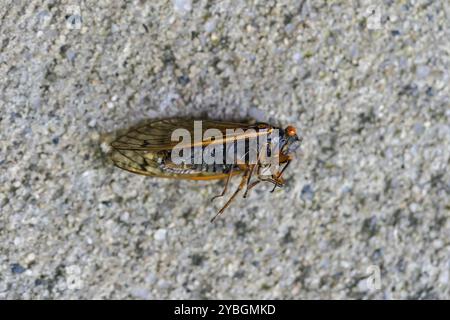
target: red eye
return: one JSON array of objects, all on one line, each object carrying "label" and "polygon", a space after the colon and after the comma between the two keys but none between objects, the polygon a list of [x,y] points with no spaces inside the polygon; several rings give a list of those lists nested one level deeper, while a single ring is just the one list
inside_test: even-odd
[{"label": "red eye", "polygon": [[289,126],[286,128],[286,132],[288,136],[292,136],[296,135],[297,131],[296,131],[295,127],[291,126]]}]

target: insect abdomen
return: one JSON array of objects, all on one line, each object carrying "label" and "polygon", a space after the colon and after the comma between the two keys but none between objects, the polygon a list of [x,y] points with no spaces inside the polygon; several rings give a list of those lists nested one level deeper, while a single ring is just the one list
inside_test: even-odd
[{"label": "insect abdomen", "polygon": [[193,165],[193,169],[198,170],[196,171],[215,173],[229,173],[229,172],[234,165],[230,164],[208,164],[202,163],[204,164],[197,164]]}]

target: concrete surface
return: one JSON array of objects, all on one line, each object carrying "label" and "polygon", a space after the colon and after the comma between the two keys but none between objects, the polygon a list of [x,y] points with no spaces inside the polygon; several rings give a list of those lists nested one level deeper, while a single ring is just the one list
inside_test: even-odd
[{"label": "concrete surface", "polygon": [[[450,244],[450,213],[449,8],[448,1],[243,1],[174,0],[170,1],[0,1],[0,147],[0,299],[122,298],[131,299],[312,298],[364,299],[449,298]],[[222,191],[222,183],[159,180],[135,175],[114,168],[104,155],[105,145],[115,133],[145,119],[187,115],[232,120],[251,118],[300,127],[304,140],[301,153],[287,173],[288,187],[270,195],[270,186],[260,186],[247,200],[240,199],[214,225],[208,222],[225,200],[210,204],[210,198]]]}]

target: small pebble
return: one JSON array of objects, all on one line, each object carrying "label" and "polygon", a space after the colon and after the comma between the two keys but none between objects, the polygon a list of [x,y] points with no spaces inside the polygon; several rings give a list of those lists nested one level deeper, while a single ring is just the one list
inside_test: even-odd
[{"label": "small pebble", "polygon": [[161,242],[165,240],[166,239],[167,231],[166,229],[158,229],[154,234],[154,239],[158,241],[162,241]]},{"label": "small pebble", "polygon": [[25,272],[27,270],[19,264],[17,263],[15,263],[11,265],[11,272],[14,274],[21,274]]}]

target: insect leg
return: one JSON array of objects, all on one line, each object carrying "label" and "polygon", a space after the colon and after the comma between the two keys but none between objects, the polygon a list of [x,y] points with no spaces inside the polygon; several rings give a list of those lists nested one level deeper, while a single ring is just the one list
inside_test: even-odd
[{"label": "insect leg", "polygon": [[237,195],[244,187],[247,181],[249,173],[249,172],[248,168],[244,173],[244,174],[240,183],[237,189],[227,202],[211,220],[212,223],[218,216],[224,212],[224,211],[231,203]]},{"label": "insect leg", "polygon": [[[277,176],[276,179],[276,180],[280,179],[283,173],[286,169],[290,163],[291,161],[292,160],[288,160],[286,164]],[[272,194],[275,190],[277,186],[277,185],[276,183],[271,191]]]},{"label": "insect leg", "polygon": [[265,143],[260,149],[258,153],[257,161],[256,165],[253,166],[248,179],[247,183],[247,187],[245,192],[243,196],[243,198],[247,198],[249,190],[259,183],[259,181],[255,182],[251,184],[251,187],[249,186],[250,184],[251,177],[253,173],[255,166],[257,169],[257,174],[259,179],[261,180],[260,175],[260,171],[261,167],[260,165],[260,161],[262,157],[263,153],[262,150],[269,144]]},{"label": "insect leg", "polygon": [[245,199],[248,195],[248,192],[261,182],[268,182],[272,183],[276,188],[276,186],[281,187],[283,186],[282,182],[276,180],[271,178],[260,178],[260,180],[256,181],[251,184],[247,186],[246,193],[245,191],[244,197]]},{"label": "insect leg", "polygon": [[259,184],[262,180],[257,180],[259,181],[256,181],[249,185],[247,185],[247,188],[245,193],[243,197],[246,198],[248,196],[248,192],[254,187]]},{"label": "insect leg", "polygon": [[275,187],[282,187],[284,185],[284,181],[281,177],[276,179],[271,178],[267,178],[261,179],[262,181],[269,182],[273,184],[274,184]]},{"label": "insect leg", "polygon": [[258,169],[258,173],[259,175],[259,170],[258,164],[256,164],[251,166],[250,172],[248,176],[247,183],[246,182],[247,187],[245,192],[243,196],[243,198],[246,198],[249,190],[249,186],[251,179],[252,176],[255,168],[256,166]]},{"label": "insect leg", "polygon": [[284,183],[281,177],[280,178],[277,174],[278,178],[274,179],[275,178],[262,177],[260,172],[261,166],[258,166],[257,174],[259,180],[247,185],[247,187],[246,192],[245,192],[243,197],[245,198],[247,197],[250,190],[261,182],[269,182],[275,185],[273,186],[275,187],[282,187]]},{"label": "insect leg", "polygon": [[233,166],[232,165],[226,181],[225,186],[221,194],[215,196],[211,198],[211,201],[215,200],[216,198],[223,197],[225,194],[227,190],[229,182],[231,178],[233,170]]}]

